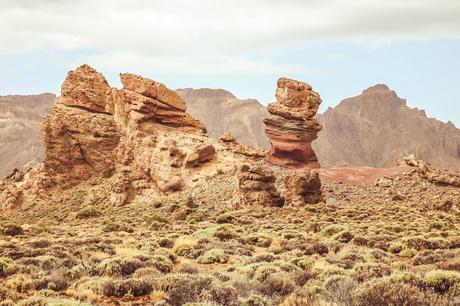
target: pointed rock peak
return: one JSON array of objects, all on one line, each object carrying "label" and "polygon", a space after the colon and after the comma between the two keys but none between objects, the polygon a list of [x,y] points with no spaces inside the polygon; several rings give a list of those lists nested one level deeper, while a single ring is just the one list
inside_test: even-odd
[{"label": "pointed rock peak", "polygon": [[142,95],[152,98],[180,111],[185,112],[186,110],[186,105],[182,98],[178,94],[172,90],[168,88],[163,84],[159,82],[130,73],[121,73],[120,78],[124,89],[135,92]]},{"label": "pointed rock peak", "polygon": [[377,85],[370,87],[367,89],[363,91],[363,94],[373,93],[380,92],[391,91],[389,87],[387,85],[383,84],[377,84]]},{"label": "pointed rock peak", "polygon": [[110,87],[103,75],[88,65],[84,64],[73,71],[70,71],[67,76],[61,87],[61,95],[60,102],[66,105],[82,107],[96,111],[104,112],[106,103],[105,96],[106,91],[110,89]]}]

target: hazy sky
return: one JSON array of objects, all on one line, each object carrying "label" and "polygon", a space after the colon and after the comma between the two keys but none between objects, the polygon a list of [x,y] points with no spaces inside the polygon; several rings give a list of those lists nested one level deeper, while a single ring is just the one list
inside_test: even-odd
[{"label": "hazy sky", "polygon": [[255,98],[264,104],[273,100],[276,79],[281,76],[291,77],[310,83],[321,95],[324,101],[322,109],[335,105],[345,98],[359,94],[364,89],[377,83],[384,83],[408,100],[409,106],[426,109],[428,115],[460,126],[460,0],[239,0],[229,1],[207,0],[202,1],[150,0],[0,0],[0,95],[48,92],[59,93],[60,86],[68,71],[86,62],[104,73],[112,85],[119,86],[118,72],[138,73],[163,82],[171,88],[190,87],[227,88],[240,98]]}]

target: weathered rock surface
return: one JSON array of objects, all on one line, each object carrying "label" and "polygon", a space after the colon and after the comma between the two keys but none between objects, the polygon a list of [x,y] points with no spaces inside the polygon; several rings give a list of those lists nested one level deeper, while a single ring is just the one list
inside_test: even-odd
[{"label": "weathered rock surface", "polygon": [[284,204],[284,198],[281,197],[275,186],[276,178],[273,171],[270,168],[257,165],[250,166],[246,164],[241,166],[237,174],[237,188],[235,191],[235,199],[234,201],[236,205],[256,205],[272,207],[282,207]]},{"label": "weathered rock surface", "polygon": [[285,198],[288,204],[301,206],[307,204],[314,204],[319,202],[322,198],[321,181],[318,173],[313,171],[284,171],[276,175],[278,176],[276,184],[281,196]]},{"label": "weathered rock surface", "polygon": [[62,96],[43,122],[43,136],[45,151],[44,163],[29,171],[23,176],[14,175],[0,186],[0,196],[5,210],[32,205],[39,199],[46,201],[54,192],[75,187],[82,184],[99,184],[103,181],[108,183],[111,195],[109,200],[116,205],[123,205],[138,197],[154,197],[183,190],[199,184],[208,176],[233,170],[237,165],[262,158],[256,150],[248,148],[244,154],[236,152],[241,146],[236,143],[229,144],[208,138],[203,124],[185,112],[185,103],[179,95],[162,84],[142,77],[130,74],[120,74],[124,89],[111,88],[103,76],[91,67],[84,65],[69,73],[62,86]]},{"label": "weathered rock surface", "polygon": [[312,141],[316,139],[318,133],[321,129],[321,125],[317,119],[313,118],[317,111],[321,102],[320,96],[312,90],[310,85],[297,81],[284,78],[279,78],[277,85],[276,96],[277,102],[268,105],[268,112],[271,114],[264,119],[266,134],[270,141],[272,148],[266,158],[268,162],[277,165],[292,168],[318,168],[319,166],[316,155],[311,146]]}]

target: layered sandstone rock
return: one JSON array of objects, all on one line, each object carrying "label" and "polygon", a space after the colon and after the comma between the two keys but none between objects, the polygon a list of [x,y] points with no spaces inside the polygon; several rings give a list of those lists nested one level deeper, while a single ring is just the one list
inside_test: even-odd
[{"label": "layered sandstone rock", "polygon": [[0,198],[5,209],[31,205],[39,199],[46,201],[58,190],[64,190],[84,184],[96,185],[104,183],[110,194],[109,200],[116,205],[123,205],[138,197],[154,197],[191,188],[195,185],[200,185],[205,178],[215,173],[230,172],[238,165],[253,160],[261,160],[262,156],[255,150],[246,150],[246,154],[236,152],[240,146],[235,143],[229,144],[208,138],[203,124],[186,113],[185,103],[177,94],[161,83],[131,74],[120,74],[123,85],[123,89],[111,88],[103,76],[91,67],[84,65],[69,73],[62,86],[62,94],[52,112],[43,120],[43,136],[45,151],[44,163],[32,169],[23,176],[14,175],[18,179],[4,182],[0,185]]},{"label": "layered sandstone rock", "polygon": [[277,102],[268,105],[269,116],[264,119],[266,135],[270,141],[272,148],[267,157],[267,161],[273,164],[290,168],[303,169],[319,168],[319,164],[316,156],[311,146],[312,141],[317,138],[317,134],[321,129],[321,124],[314,117],[318,109],[321,102],[319,94],[313,91],[310,85],[297,81],[284,78],[279,78],[277,85],[276,96]]},{"label": "layered sandstone rock", "polygon": [[235,204],[240,205],[256,205],[274,207],[282,207],[284,204],[284,198],[281,197],[275,186],[276,177],[270,168],[259,165],[250,166],[248,165],[242,165],[237,174],[237,188],[235,192]]}]

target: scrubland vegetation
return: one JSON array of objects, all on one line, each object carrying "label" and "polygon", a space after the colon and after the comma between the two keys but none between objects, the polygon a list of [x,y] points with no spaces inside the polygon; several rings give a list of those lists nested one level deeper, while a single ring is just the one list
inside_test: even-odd
[{"label": "scrubland vegetation", "polygon": [[303,207],[287,206],[283,208],[245,207],[235,210],[231,205],[232,179],[218,174],[200,189],[195,191],[192,206],[187,193],[154,199],[137,200],[122,207],[111,206],[103,183],[66,192],[57,201],[0,219],[0,305],[239,305],[243,306],[288,305],[460,305],[460,191],[455,188],[434,185],[415,177],[401,179],[389,187],[354,187],[337,184],[324,185],[324,202]]}]

